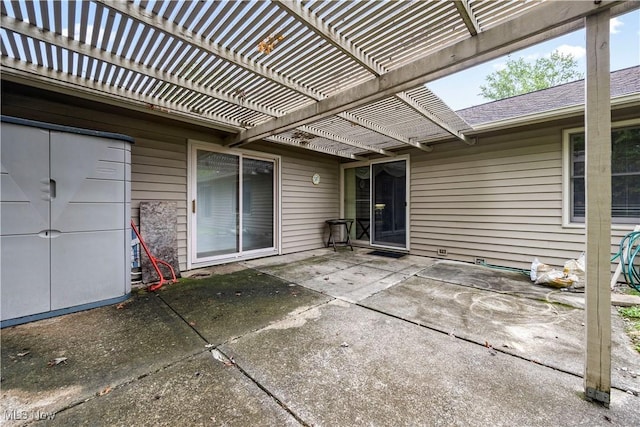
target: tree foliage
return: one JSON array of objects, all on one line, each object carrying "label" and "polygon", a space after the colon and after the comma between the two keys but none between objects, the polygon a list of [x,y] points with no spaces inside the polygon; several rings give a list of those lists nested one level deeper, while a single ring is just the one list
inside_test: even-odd
[{"label": "tree foliage", "polygon": [[549,57],[538,58],[535,62],[527,62],[522,58],[515,60],[511,59],[507,60],[506,67],[490,74],[485,79],[486,85],[480,86],[482,96],[492,100],[497,100],[547,88],[583,78],[583,74],[577,71],[577,60],[570,54],[564,54],[555,50]]}]

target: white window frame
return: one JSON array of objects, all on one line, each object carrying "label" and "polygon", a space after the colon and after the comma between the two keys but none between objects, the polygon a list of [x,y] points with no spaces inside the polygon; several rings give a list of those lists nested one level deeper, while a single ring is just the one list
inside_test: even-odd
[{"label": "white window frame", "polygon": [[[282,238],[281,234],[282,226],[281,220],[282,216],[282,186],[281,171],[282,165],[281,156],[273,154],[242,149],[231,149],[219,144],[189,139],[187,145],[187,270],[236,261],[282,254]],[[194,240],[195,230],[194,216],[192,212],[192,202],[195,198],[197,190],[196,175],[197,162],[194,155],[198,149],[249,158],[274,162],[274,235],[274,247],[240,252],[212,257],[202,261],[196,261]],[[239,197],[238,209],[242,212],[243,197]],[[242,181],[239,190],[242,195]]]},{"label": "white window frame", "polygon": [[[585,222],[571,222],[571,215],[572,192],[571,185],[571,153],[570,134],[585,133],[585,126],[563,130],[562,141],[562,198],[563,202],[562,213],[562,224],[564,228],[585,228]],[[618,128],[640,125],[640,119],[630,119],[611,123],[611,127],[612,131]],[[635,225],[631,223],[616,223],[612,216],[612,229],[617,230],[632,230]]]}]

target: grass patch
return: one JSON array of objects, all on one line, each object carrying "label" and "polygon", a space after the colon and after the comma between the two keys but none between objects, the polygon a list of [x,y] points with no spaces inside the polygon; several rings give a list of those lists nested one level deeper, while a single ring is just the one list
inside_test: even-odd
[{"label": "grass patch", "polygon": [[627,332],[631,339],[634,347],[636,351],[640,352],[640,306],[633,306],[629,307],[624,307],[618,308],[619,314],[626,320],[627,326]]},{"label": "grass patch", "polygon": [[630,287],[626,288],[624,293],[630,295],[640,296],[640,292],[634,288]]},{"label": "grass patch", "polygon": [[620,314],[625,318],[630,319],[640,320],[640,306],[633,306],[629,307],[621,307],[619,310]]}]

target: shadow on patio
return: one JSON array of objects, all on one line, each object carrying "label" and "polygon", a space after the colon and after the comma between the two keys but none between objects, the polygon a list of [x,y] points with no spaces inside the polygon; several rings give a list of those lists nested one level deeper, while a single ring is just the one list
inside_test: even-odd
[{"label": "shadow on patio", "polygon": [[154,294],[140,292],[123,304],[77,313],[2,330],[2,420],[7,424],[28,424],[39,418],[51,425],[548,425],[639,425],[640,356],[632,349],[621,319],[613,312],[613,354],[611,408],[607,409],[584,401],[582,380],[584,336],[582,296],[533,285],[522,275],[471,265],[411,256],[394,259],[372,255],[363,249],[335,252],[324,249],[215,267],[198,273],[210,277],[185,279]]}]

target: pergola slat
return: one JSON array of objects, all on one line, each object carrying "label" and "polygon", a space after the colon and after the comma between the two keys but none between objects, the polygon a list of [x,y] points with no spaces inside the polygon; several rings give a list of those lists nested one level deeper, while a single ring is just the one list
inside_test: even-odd
[{"label": "pergola slat", "polygon": [[87,43],[87,32],[89,21],[88,17],[89,17],[90,8],[95,8],[95,4],[90,2],[81,1],[79,4],[80,10],[80,29],[79,40],[84,43]]},{"label": "pergola slat", "polygon": [[335,135],[321,129],[319,129],[309,125],[305,125],[298,127],[301,131],[344,144],[363,149],[364,150],[374,152],[386,156],[394,158],[395,154],[386,150],[374,147],[370,145],[362,143],[358,141],[348,139],[338,135]]},{"label": "pergola slat", "polygon": [[104,29],[104,33],[102,41],[100,45],[101,49],[106,51],[108,45],[109,39],[112,34],[112,31],[115,20],[115,13],[111,12],[106,9],[102,8],[103,12],[107,14],[107,18],[106,23]]},{"label": "pergola slat", "polygon": [[[240,101],[236,98],[228,96],[223,93],[195,85],[188,80],[175,76],[165,72],[154,72],[146,67],[141,66],[133,61],[119,58],[78,42],[74,42],[74,50],[79,53],[93,59],[108,63],[128,71],[149,75],[155,79],[164,81],[178,87],[183,87],[188,90],[201,93],[207,96],[224,100],[229,103],[235,104],[247,108],[275,117],[283,114],[283,112],[274,110],[255,104],[250,101]],[[54,44],[61,47],[69,45],[63,37],[50,32],[36,31],[34,27],[22,22],[18,22],[14,19],[3,16],[1,17],[2,27],[10,30],[49,44]]]},{"label": "pergola slat", "polygon": [[31,24],[36,25],[37,22],[35,8],[34,6],[34,2],[30,1],[32,2],[25,2],[23,3],[26,9],[27,13],[27,18]]},{"label": "pergola slat", "polygon": [[353,160],[366,160],[366,158],[352,154],[345,153],[338,150],[334,150],[326,148],[310,143],[305,143],[287,138],[278,135],[274,135],[267,138],[268,141],[272,141],[281,144],[299,147],[309,150],[316,151],[322,153],[329,154],[335,156],[342,157]]}]

